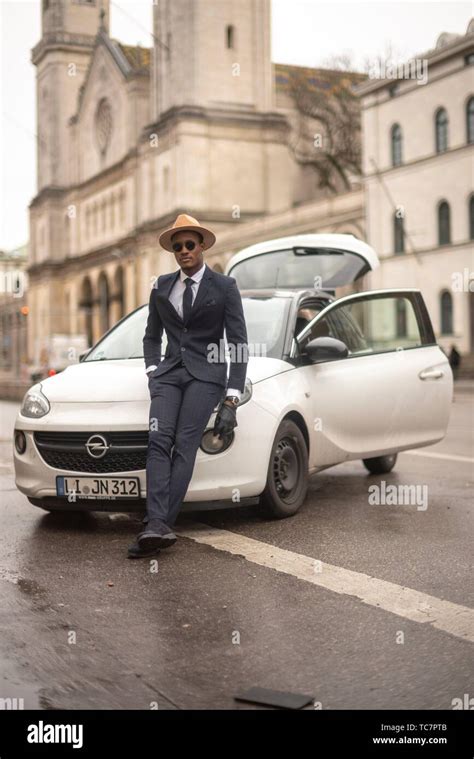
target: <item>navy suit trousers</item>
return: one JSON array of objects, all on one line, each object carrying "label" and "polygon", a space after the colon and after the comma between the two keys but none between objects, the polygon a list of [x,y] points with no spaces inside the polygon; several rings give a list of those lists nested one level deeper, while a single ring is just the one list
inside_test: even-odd
[{"label": "navy suit trousers", "polygon": [[146,467],[147,515],[146,521],[157,519],[164,521],[170,528],[174,525],[192,477],[197,451],[204,431],[214,408],[224,395],[225,388],[220,384],[198,380],[180,363],[166,372],[155,377],[152,374],[148,381],[151,398],[149,417],[149,438]]}]

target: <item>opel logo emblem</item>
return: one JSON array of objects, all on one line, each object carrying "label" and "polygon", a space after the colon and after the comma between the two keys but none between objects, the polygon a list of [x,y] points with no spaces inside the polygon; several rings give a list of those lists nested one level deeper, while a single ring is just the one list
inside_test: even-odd
[{"label": "opel logo emblem", "polygon": [[101,458],[106,454],[110,447],[107,443],[106,439],[102,435],[94,434],[87,441],[85,445],[87,451],[90,456],[94,458]]}]

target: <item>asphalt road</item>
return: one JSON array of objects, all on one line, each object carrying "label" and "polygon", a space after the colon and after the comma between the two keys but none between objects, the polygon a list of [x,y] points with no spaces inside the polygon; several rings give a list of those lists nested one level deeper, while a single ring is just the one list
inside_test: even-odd
[{"label": "asphalt road", "polygon": [[[466,607],[473,607],[472,556],[472,489],[474,477],[474,394],[456,393],[448,436],[442,443],[422,451],[400,455],[393,474],[369,477],[360,462],[343,465],[313,477],[306,504],[294,518],[275,522],[263,521],[251,508],[182,516],[178,543],[159,557],[157,566],[126,559],[126,548],[138,530],[139,518],[101,514],[74,518],[53,516],[36,509],[15,489],[11,453],[11,431],[17,405],[1,402],[2,436],[0,443],[1,531],[0,572],[0,698],[22,698],[25,708],[239,709],[260,708],[233,701],[234,694],[253,685],[308,694],[322,709],[451,709],[454,699],[473,695],[472,617]],[[426,485],[429,498],[426,510],[413,505],[369,505],[367,488],[384,480],[387,484]]]}]

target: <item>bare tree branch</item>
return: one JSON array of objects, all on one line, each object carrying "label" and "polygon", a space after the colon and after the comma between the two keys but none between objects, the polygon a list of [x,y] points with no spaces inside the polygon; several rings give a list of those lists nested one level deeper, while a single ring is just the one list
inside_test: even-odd
[{"label": "bare tree branch", "polygon": [[361,175],[361,142],[360,107],[358,98],[355,92],[355,85],[364,79],[366,75],[345,69],[351,62],[347,59],[341,60],[336,68],[325,70],[313,70],[293,68],[289,70],[289,93],[293,101],[295,112],[290,147],[297,162],[302,165],[311,167],[317,175],[319,187],[335,193],[341,189],[350,190],[352,177]]}]

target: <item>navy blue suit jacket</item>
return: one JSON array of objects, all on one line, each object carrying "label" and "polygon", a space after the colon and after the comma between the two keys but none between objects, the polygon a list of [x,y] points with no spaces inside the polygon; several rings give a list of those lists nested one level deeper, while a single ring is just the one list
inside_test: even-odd
[{"label": "navy blue suit jacket", "polygon": [[[143,342],[146,367],[156,364],[157,368],[151,376],[156,377],[183,361],[189,372],[198,379],[216,383],[243,391],[245,382],[248,358],[247,333],[241,297],[234,278],[214,271],[206,265],[189,317],[184,321],[169,300],[169,295],[179,275],[179,271],[159,276],[150,293],[148,318]],[[224,328],[229,349],[230,367],[227,383],[227,364],[224,349]],[[163,328],[166,333],[168,341],[164,359],[161,355]]]}]

